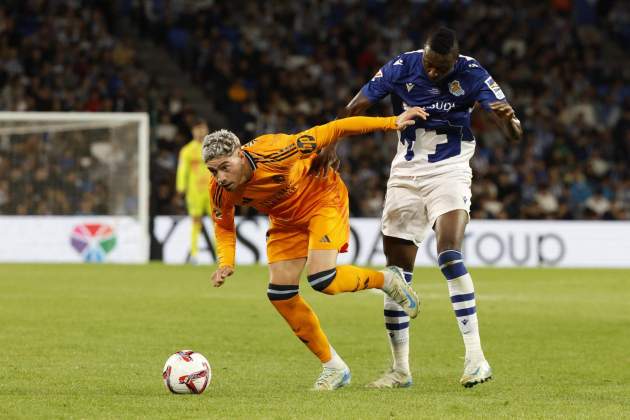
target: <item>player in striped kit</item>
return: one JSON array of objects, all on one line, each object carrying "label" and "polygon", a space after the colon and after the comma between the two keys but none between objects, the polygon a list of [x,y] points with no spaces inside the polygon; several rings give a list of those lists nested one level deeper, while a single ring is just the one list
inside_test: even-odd
[{"label": "player in striped kit", "polygon": [[[464,386],[470,387],[490,379],[493,374],[482,350],[478,327],[474,289],[472,279],[465,266],[461,249],[470,209],[472,172],[469,163],[475,148],[475,139],[470,128],[470,114],[477,103],[490,113],[507,138],[517,141],[522,135],[521,125],[499,86],[476,59],[459,54],[457,39],[453,30],[441,27],[429,36],[423,50],[403,53],[384,65],[347,105],[345,115],[360,115],[374,103],[390,95],[395,114],[415,105],[421,107],[429,114],[413,126],[400,132],[397,153],[392,162],[382,219],[383,245],[388,264],[403,267],[406,280],[410,282],[418,247],[432,228],[436,234],[439,267],[447,281],[451,302],[465,346],[464,372],[459,382]],[[392,369],[370,385],[379,388],[407,387],[413,384],[408,359],[409,351],[408,318],[396,303],[385,297],[384,314],[393,357]],[[313,166],[313,172],[335,159],[334,150],[328,147]]]}]

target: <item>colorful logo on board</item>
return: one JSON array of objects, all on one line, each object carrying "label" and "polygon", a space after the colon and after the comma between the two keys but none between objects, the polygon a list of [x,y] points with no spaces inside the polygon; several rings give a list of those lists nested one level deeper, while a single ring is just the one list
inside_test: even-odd
[{"label": "colorful logo on board", "polygon": [[106,256],[115,248],[117,240],[115,233],[112,227],[106,224],[92,223],[94,224],[86,223],[74,227],[70,239],[72,247],[82,256],[85,262],[100,262],[104,261]]}]

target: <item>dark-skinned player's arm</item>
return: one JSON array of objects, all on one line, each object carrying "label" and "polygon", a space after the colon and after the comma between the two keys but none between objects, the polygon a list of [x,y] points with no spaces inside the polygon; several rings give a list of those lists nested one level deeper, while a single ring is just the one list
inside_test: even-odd
[{"label": "dark-skinned player's arm", "polygon": [[480,73],[478,75],[480,81],[479,88],[476,94],[476,103],[491,115],[491,117],[507,138],[512,141],[517,141],[521,139],[523,131],[520,121],[516,116],[514,110],[511,106],[502,90],[498,84],[486,70],[476,66],[475,71]]},{"label": "dark-skinned player's arm", "polygon": [[520,120],[517,118],[513,109],[509,103],[504,101],[498,101],[490,104],[491,114],[494,121],[500,128],[506,137],[512,141],[519,141],[522,137],[523,132]]}]

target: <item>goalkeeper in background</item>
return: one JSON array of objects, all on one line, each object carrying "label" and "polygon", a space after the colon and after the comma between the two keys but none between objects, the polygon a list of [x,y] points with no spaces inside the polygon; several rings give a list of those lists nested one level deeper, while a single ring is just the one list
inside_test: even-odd
[{"label": "goalkeeper in background", "polygon": [[206,122],[201,119],[195,119],[192,128],[193,139],[181,149],[179,156],[176,181],[176,189],[182,201],[185,199],[186,206],[188,214],[192,219],[190,257],[189,262],[193,264],[197,264],[198,244],[198,238],[202,225],[202,216],[210,214],[210,203],[207,189],[209,184],[210,176],[202,160],[202,142],[204,138],[208,133],[208,127]]}]

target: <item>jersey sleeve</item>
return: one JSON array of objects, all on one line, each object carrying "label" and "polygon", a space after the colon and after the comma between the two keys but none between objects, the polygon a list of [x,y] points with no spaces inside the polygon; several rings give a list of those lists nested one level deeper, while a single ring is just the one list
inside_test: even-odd
[{"label": "jersey sleeve", "polygon": [[362,87],[361,92],[373,103],[380,101],[382,99],[394,91],[394,83],[400,68],[403,66],[396,64],[401,62],[401,55],[391,60],[378,70],[371,80],[369,81]]},{"label": "jersey sleeve", "polygon": [[380,130],[397,130],[396,116],[388,117],[367,117],[361,116],[339,119],[323,125],[313,127],[310,129],[294,135],[295,140],[295,144],[301,158],[306,158],[333,143],[338,139],[347,136],[358,135]]},{"label": "jersey sleeve", "polygon": [[181,193],[185,193],[187,188],[187,183],[191,168],[190,163],[190,159],[188,159],[188,155],[186,152],[187,149],[185,147],[181,149],[179,155],[176,178],[176,188],[177,192]]},{"label": "jersey sleeve", "polygon": [[498,101],[507,102],[505,95],[498,84],[486,70],[480,68],[480,87],[477,93],[475,100],[480,103],[483,108],[487,111],[491,111],[490,104]]},{"label": "jersey sleeve", "polygon": [[230,201],[223,187],[218,186],[216,182],[211,181],[209,190],[211,201],[211,216],[213,221],[218,260],[219,267],[227,266],[234,267],[235,259],[236,235],[234,221],[234,205]]}]

